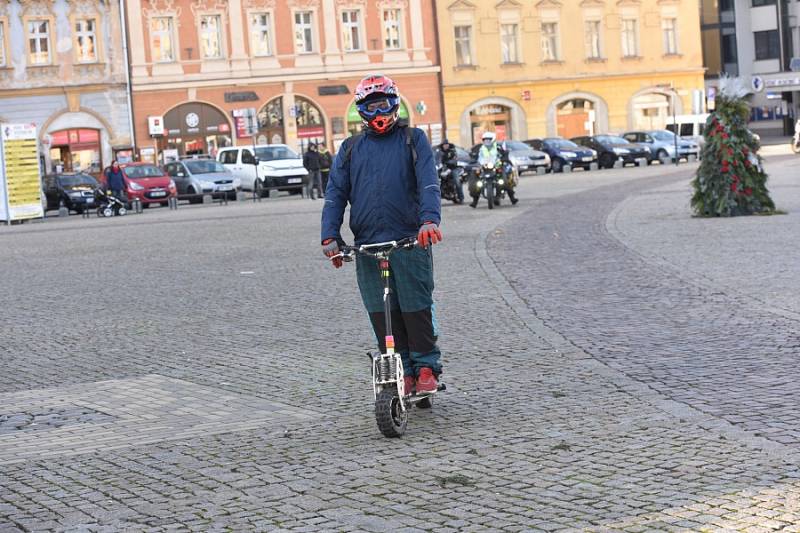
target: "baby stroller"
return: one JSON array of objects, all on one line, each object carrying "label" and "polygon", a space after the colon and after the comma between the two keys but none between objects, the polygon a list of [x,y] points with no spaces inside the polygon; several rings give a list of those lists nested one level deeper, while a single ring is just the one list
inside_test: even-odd
[{"label": "baby stroller", "polygon": [[124,202],[111,194],[111,192],[99,186],[95,191],[95,198],[98,204],[97,213],[98,217],[124,216],[127,212]]}]

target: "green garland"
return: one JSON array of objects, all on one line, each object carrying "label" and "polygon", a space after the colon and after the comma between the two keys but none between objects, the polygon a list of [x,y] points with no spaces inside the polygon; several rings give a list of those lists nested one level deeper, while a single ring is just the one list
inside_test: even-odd
[{"label": "green garland", "polygon": [[694,189],[691,205],[698,216],[732,216],[771,212],[776,210],[766,186],[767,176],[763,170],[762,159],[756,154],[759,144],[747,127],[749,108],[746,100],[719,95],[716,101],[717,108],[707,119],[704,132],[705,144],[701,153],[702,160],[692,184]]}]

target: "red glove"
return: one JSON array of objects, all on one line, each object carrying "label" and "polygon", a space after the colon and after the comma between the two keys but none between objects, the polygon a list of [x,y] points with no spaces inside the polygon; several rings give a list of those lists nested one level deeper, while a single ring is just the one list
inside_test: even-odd
[{"label": "red glove", "polygon": [[[323,248],[323,252],[327,257],[331,258],[339,253],[339,249],[338,242],[334,239],[330,238],[322,241]],[[338,269],[343,265],[343,261],[341,257],[337,257],[332,259],[331,260],[333,266]]]},{"label": "red glove", "polygon": [[417,239],[419,243],[423,248],[427,248],[429,244],[436,244],[442,240],[442,234],[436,223],[432,222],[425,222],[420,228]]}]

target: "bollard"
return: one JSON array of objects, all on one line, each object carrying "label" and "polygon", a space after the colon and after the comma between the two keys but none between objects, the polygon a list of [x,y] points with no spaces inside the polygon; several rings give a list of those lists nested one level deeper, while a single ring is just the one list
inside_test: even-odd
[{"label": "bollard", "polygon": [[542,175],[546,174],[546,168],[543,166],[538,166],[536,170],[536,174],[541,176]]},{"label": "bollard", "polygon": [[170,210],[177,210],[178,208],[178,198],[174,196],[169,198],[168,202],[168,206]]},{"label": "bollard", "polygon": [[619,159],[617,159],[614,163],[613,168],[616,169],[622,168],[624,165],[624,164],[623,160]]},{"label": "bollard", "polygon": [[590,163],[590,165],[589,170],[594,171],[598,170],[599,166],[598,167],[598,163],[594,162],[592,163]]},{"label": "bollard", "polygon": [[697,156],[693,155],[689,155],[687,158],[687,162],[692,163],[696,162],[697,160]]},{"label": "bollard", "polygon": [[131,205],[132,211],[136,214],[141,214],[143,211],[143,206],[141,201],[139,198],[135,198],[131,201]]},{"label": "bollard", "polygon": [[571,165],[567,164],[562,167],[562,172],[565,173],[571,173],[572,171],[573,170]]},{"label": "bollard", "polygon": [[638,158],[636,161],[636,165],[639,167],[647,166],[647,159],[645,158]]},{"label": "bollard", "polygon": [[83,209],[81,212],[82,219],[83,218],[90,218],[92,211],[93,210],[87,209]]},{"label": "bollard", "polygon": [[69,211],[63,204],[59,207],[58,212],[58,216],[61,217],[68,217],[69,215]]},{"label": "bollard", "polygon": [[247,198],[245,193],[242,191],[238,191],[236,194],[236,198],[237,202],[241,202],[246,201]]},{"label": "bollard", "polygon": [[204,194],[202,198],[202,203],[205,204],[209,204],[213,202],[213,198],[212,196],[208,194]]}]

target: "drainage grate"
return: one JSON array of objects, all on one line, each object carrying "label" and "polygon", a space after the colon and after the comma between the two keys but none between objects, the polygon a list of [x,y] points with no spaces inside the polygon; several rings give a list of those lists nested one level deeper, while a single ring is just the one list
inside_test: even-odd
[{"label": "drainage grate", "polygon": [[110,422],[116,420],[116,417],[85,407],[70,406],[70,407],[46,409],[33,412],[25,412],[6,414],[0,414],[0,435],[21,431],[45,430],[80,424]]}]

